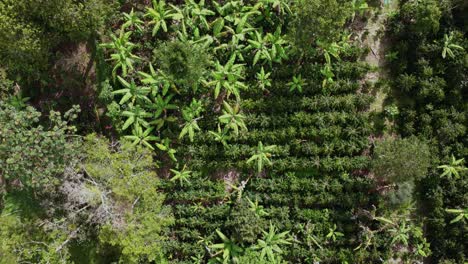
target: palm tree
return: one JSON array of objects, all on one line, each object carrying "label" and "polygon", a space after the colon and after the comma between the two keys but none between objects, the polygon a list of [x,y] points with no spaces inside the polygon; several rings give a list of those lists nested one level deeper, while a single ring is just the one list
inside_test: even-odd
[{"label": "palm tree", "polygon": [[236,107],[231,107],[228,103],[224,101],[223,103],[224,107],[223,114],[219,118],[220,123],[225,124],[225,127],[233,130],[235,135],[238,136],[239,134],[239,129],[241,129],[245,131],[247,131],[247,127],[246,127],[244,122],[245,118],[245,116],[239,113],[240,111],[239,105],[234,106]]},{"label": "palm tree", "polygon": [[273,145],[264,147],[262,142],[260,141],[259,140],[256,152],[250,157],[247,161],[248,164],[254,161],[256,161],[257,169],[257,173],[261,174],[260,173],[263,169],[265,163],[271,166],[272,164],[271,160],[269,158],[273,155],[270,153],[276,149],[276,145]]},{"label": "palm tree", "polygon": [[152,141],[156,141],[160,139],[159,138],[155,136],[150,135],[154,128],[152,127],[147,128],[144,132],[142,128],[143,127],[137,126],[135,127],[134,127],[132,131],[132,135],[128,135],[123,137],[125,138],[133,141],[132,145],[135,146],[139,144],[143,144],[144,145],[154,151],[154,147],[148,142]]},{"label": "palm tree", "polygon": [[452,31],[450,34],[450,35],[445,34],[444,37],[444,45],[442,53],[442,57],[445,59],[447,54],[450,56],[448,57],[454,58],[455,56],[453,52],[453,49],[455,49],[463,51],[464,49],[464,48],[458,45],[453,43],[453,38],[454,36]]},{"label": "palm tree", "polygon": [[125,88],[117,90],[112,92],[112,94],[124,94],[119,103],[121,105],[129,101],[133,106],[137,100],[145,101],[146,102],[150,104],[152,103],[150,99],[147,96],[151,90],[150,88],[146,87],[138,87],[135,83],[133,79],[132,79],[131,83],[129,83],[125,80],[119,76],[117,76],[117,77],[120,82]]},{"label": "palm tree", "polygon": [[287,236],[290,231],[287,231],[277,234],[277,228],[270,222],[269,232],[262,230],[263,236],[262,240],[258,238],[257,245],[252,248],[261,250],[261,256],[260,254],[261,259],[265,260],[265,256],[270,262],[275,262],[276,260],[275,254],[282,254],[283,252],[280,246],[285,245],[290,245],[290,238],[287,238]]},{"label": "palm tree", "polygon": [[171,172],[175,174],[174,175],[170,180],[172,182],[177,181],[175,180],[179,181],[180,185],[183,186],[184,186],[184,182],[188,184],[190,184],[189,177],[190,179],[192,171],[186,170],[186,166],[185,164],[183,168],[181,171],[173,170],[175,169],[170,169]]},{"label": "palm tree", "polygon": [[152,19],[152,21],[148,24],[153,25],[152,36],[155,36],[158,32],[161,27],[165,33],[167,31],[167,25],[166,20],[172,19],[177,20],[183,19],[183,15],[174,8],[172,9],[166,9],[166,4],[164,0],[152,0],[153,7],[147,7],[147,12],[144,16]]},{"label": "palm tree", "polygon": [[113,78],[115,78],[118,69],[121,68],[122,70],[122,74],[125,78],[128,73],[128,69],[133,70],[133,63],[141,58],[131,53],[136,46],[136,45],[129,41],[132,32],[125,32],[123,28],[122,28],[118,37],[113,34],[111,35],[112,43],[104,43],[99,46],[115,50],[116,53],[111,54],[111,60],[115,61],[115,65],[112,71]]},{"label": "palm tree", "polygon": [[464,158],[457,160],[452,154],[452,159],[450,164],[448,165],[443,165],[436,167],[443,170],[443,173],[439,176],[443,177],[447,177],[451,179],[453,175],[457,179],[461,178],[459,173],[467,170],[467,168],[465,168],[463,164],[464,162]]},{"label": "palm tree", "polygon": [[235,241],[230,239],[218,229],[217,228],[216,232],[223,242],[209,246],[214,249],[218,249],[221,250],[215,254],[217,255],[221,255],[222,253],[223,257],[222,262],[226,264],[229,263],[229,260],[233,260],[235,264],[236,262],[238,257],[243,253],[244,249],[240,246],[235,243]]}]

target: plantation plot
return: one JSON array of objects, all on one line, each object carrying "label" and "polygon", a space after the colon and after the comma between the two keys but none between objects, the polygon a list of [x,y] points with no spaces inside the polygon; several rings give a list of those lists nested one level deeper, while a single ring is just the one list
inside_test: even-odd
[{"label": "plantation plot", "polygon": [[[151,263],[266,264],[305,263],[466,263],[463,235],[466,230],[466,155],[467,21],[463,15],[468,7],[459,0],[403,0],[398,2],[366,0],[236,0],[215,1],[195,0],[126,0],[52,1],[46,5],[7,0],[0,5],[0,51],[0,124],[0,166],[0,263]],[[67,101],[79,104],[66,112]],[[24,12],[30,3],[34,8]],[[12,63],[16,55],[19,65]]]}]

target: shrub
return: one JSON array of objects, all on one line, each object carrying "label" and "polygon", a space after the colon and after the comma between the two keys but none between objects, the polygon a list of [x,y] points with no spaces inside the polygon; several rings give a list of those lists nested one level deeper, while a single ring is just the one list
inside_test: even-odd
[{"label": "shrub", "polygon": [[206,71],[210,60],[210,58],[203,48],[197,45],[176,40],[169,42],[165,42],[161,44],[153,51],[154,55],[153,61],[155,61],[161,70],[168,75],[172,82],[185,88],[193,88],[195,91],[201,78],[202,78]]},{"label": "shrub", "polygon": [[[31,107],[27,107],[23,110],[19,110],[0,101],[0,122],[2,125],[0,128],[0,182],[5,191],[8,192],[14,189],[21,189],[23,186],[35,188],[39,191],[45,191],[54,186],[59,184],[59,180],[56,176],[62,173],[70,158],[74,156],[76,147],[74,142],[70,140],[68,136],[70,132],[74,132],[74,127],[68,125],[67,121],[63,121],[60,114],[52,111],[50,114],[51,129],[47,129],[38,123],[41,114]],[[72,120],[77,117],[78,107],[75,107],[63,116],[67,119]]]},{"label": "shrub", "polygon": [[380,142],[376,143],[372,162],[372,169],[376,177],[384,181],[394,183],[399,183],[417,180],[425,177],[427,170],[431,164],[429,148],[427,144],[414,137],[409,137],[411,138],[399,139],[387,138]]},{"label": "shrub", "polygon": [[410,0],[403,4],[401,8],[401,13],[403,20],[407,22],[410,26],[410,30],[412,34],[417,35],[421,35],[434,34],[438,32],[440,26],[439,21],[441,17],[442,13],[436,0]]},{"label": "shrub", "polygon": [[310,46],[318,40],[323,41],[326,43],[337,41],[341,38],[341,32],[346,22],[352,15],[352,6],[350,1],[338,0],[298,0],[293,7],[293,13],[296,14],[295,18],[292,23],[291,36],[294,40],[296,46],[303,50],[310,50]]}]

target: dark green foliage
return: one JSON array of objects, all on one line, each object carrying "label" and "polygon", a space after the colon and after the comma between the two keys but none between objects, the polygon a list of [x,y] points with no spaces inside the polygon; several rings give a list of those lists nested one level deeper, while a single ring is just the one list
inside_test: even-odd
[{"label": "dark green foliage", "polygon": [[[0,129],[0,180],[3,191],[7,192],[24,187],[29,188],[33,188],[39,191],[45,191],[53,189],[59,182],[57,176],[63,173],[64,169],[68,164],[68,160],[76,153],[74,150],[75,146],[68,136],[75,131],[73,126],[68,125],[67,121],[63,120],[59,112],[50,112],[50,117],[49,129],[39,124],[40,113],[33,108],[28,106],[23,110],[19,110],[0,101],[0,122],[2,125]],[[75,107],[64,115],[66,120],[71,120],[76,119],[79,108]]]},{"label": "dark green foliage", "polygon": [[428,34],[436,34],[439,30],[439,21],[441,17],[441,11],[439,7],[438,1],[434,0],[419,0],[415,1],[411,0],[404,3],[401,7],[401,11],[402,20],[409,25],[409,30],[417,36],[424,36]]},{"label": "dark green foliage", "polygon": [[24,84],[39,80],[46,81],[42,74],[49,68],[49,63],[52,58],[51,50],[55,49],[65,42],[70,40],[78,42],[86,40],[103,26],[114,6],[114,0],[97,0],[87,1],[85,4],[70,0],[63,0],[41,1],[29,0],[23,1],[7,0],[0,3],[0,67],[4,67],[12,78]]},{"label": "dark green foliage", "polygon": [[336,0],[300,0],[294,2],[293,11],[295,18],[292,23],[291,36],[294,40],[295,45],[304,51],[308,51],[312,45],[316,45],[316,41],[322,41],[326,43],[330,43],[337,41],[341,38],[341,33],[346,22],[352,15],[352,6],[350,1]]},{"label": "dark green foliage", "polygon": [[191,89],[196,90],[201,78],[205,76],[210,59],[210,57],[201,46],[176,40],[169,42],[165,42],[159,45],[153,52],[153,60],[158,67],[175,83],[181,86],[182,90]]},{"label": "dark green foliage", "polygon": [[[462,263],[466,261],[464,239],[466,221],[452,221],[467,203],[466,170],[461,169],[461,160],[467,157],[467,42],[464,12],[468,7],[458,0],[402,0],[397,12],[371,9],[381,1],[343,0],[122,1],[104,0],[1,1],[0,5],[0,184],[2,188],[0,207],[0,263],[250,263],[254,264],[321,263],[423,262],[429,255],[434,262]],[[373,13],[388,15],[388,41],[384,46],[390,70],[389,84],[393,87],[380,115],[387,117],[394,134],[376,139],[369,109],[375,97],[369,86],[370,66],[360,60],[370,53],[357,38]],[[79,99],[88,111],[80,120],[98,125],[112,140],[91,133],[80,145],[74,128],[67,123],[75,114],[69,111],[63,119],[54,111],[48,119],[27,106],[29,102],[44,109]],[[101,30],[112,15],[121,17],[108,25],[106,33]]]},{"label": "dark green foliage", "polygon": [[106,213],[100,221],[99,240],[103,245],[110,245],[118,250],[119,263],[139,263],[144,261],[161,263],[164,259],[162,246],[165,239],[163,232],[172,222],[171,212],[162,206],[164,195],[158,191],[159,182],[154,171],[154,162],[149,152],[141,147],[133,148],[128,142],[124,142],[116,148],[111,149],[109,142],[90,134],[86,139],[85,148],[86,158],[83,165],[84,171],[93,181],[92,185],[87,184],[82,186],[90,192],[99,193],[97,201],[89,200],[91,204],[96,203],[101,207],[105,207]]},{"label": "dark green foliage", "polygon": [[[425,215],[429,219],[426,224],[427,235],[433,254],[431,260],[436,263],[447,261],[454,263],[466,262],[466,240],[462,234],[466,231],[466,226],[450,225],[450,218],[444,210],[448,208],[455,208],[466,203],[466,180],[452,179],[439,179],[442,172],[437,166],[449,164],[453,155],[459,158],[467,158],[467,103],[467,88],[466,83],[468,66],[466,62],[468,43],[466,36],[467,28],[462,25],[467,16],[461,12],[466,6],[460,0],[436,1],[408,1],[403,3],[400,13],[389,21],[389,35],[393,42],[392,49],[398,52],[398,57],[392,64],[392,76],[398,79],[394,86],[400,109],[398,124],[398,131],[404,136],[415,135],[429,139],[433,161],[432,168],[424,179],[416,183],[415,187]],[[453,56],[445,49],[452,48]]]},{"label": "dark green foliage", "polygon": [[236,205],[232,207],[232,210],[225,224],[225,225],[232,233],[234,238],[238,241],[242,243],[251,244],[255,243],[259,234],[261,229],[266,228],[267,224],[266,219],[256,214],[254,210],[250,207],[248,201],[245,199],[241,199]]},{"label": "dark green foliage", "polygon": [[414,137],[409,138],[397,139],[387,138],[375,144],[374,153],[374,157],[372,163],[372,170],[376,177],[385,182],[395,183],[412,182],[419,180],[425,176],[431,163],[431,160],[429,148],[427,144]]}]

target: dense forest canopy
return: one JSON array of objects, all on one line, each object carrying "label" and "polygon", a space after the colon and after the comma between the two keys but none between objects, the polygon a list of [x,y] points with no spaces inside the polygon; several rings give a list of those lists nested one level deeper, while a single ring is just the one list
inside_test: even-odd
[{"label": "dense forest canopy", "polygon": [[468,2],[461,0],[148,0],[2,0],[0,10],[0,263],[254,263],[467,263],[468,171],[464,160],[468,158]]}]

